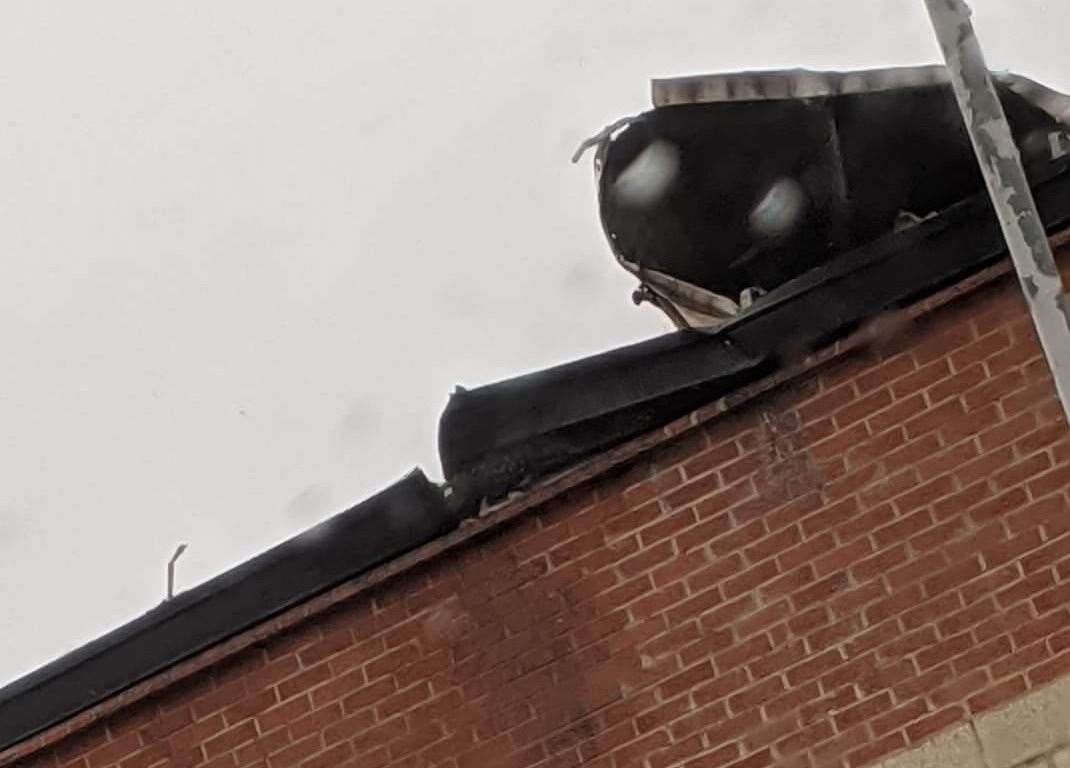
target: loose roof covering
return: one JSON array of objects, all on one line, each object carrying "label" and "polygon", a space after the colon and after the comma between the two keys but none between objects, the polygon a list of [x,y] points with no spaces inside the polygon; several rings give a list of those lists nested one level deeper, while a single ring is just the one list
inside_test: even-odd
[{"label": "loose roof covering", "polygon": [[[654,110],[625,121],[603,135],[596,158],[601,219],[614,255],[643,285],[636,298],[654,301],[681,327],[708,327],[740,313],[751,291],[757,295],[894,230],[910,226],[985,188],[944,67],[918,67],[829,74],[799,70],[702,76],[653,81]],[[1000,95],[1029,173],[1034,178],[1063,153],[1070,99],[1017,75],[998,76]]]},{"label": "loose roof covering", "polygon": [[[1006,255],[1006,246],[986,192],[982,191],[941,211],[920,224],[890,232],[783,283],[741,314],[712,329],[687,329],[590,358],[488,386],[454,393],[440,418],[439,449],[446,478],[453,489],[450,503],[469,514],[485,499],[496,500],[528,482],[675,419],[849,333],[869,319],[922,298]],[[1051,233],[1070,225],[1070,157],[1048,166],[1035,180],[1034,192],[1044,224]]]},{"label": "loose roof covering", "polygon": [[[762,377],[795,357],[835,340],[884,310],[895,309],[976,271],[1006,254],[999,227],[984,191],[940,203],[961,177],[946,178],[939,157],[930,158],[926,173],[902,178],[893,162],[881,167],[881,182],[933,201],[934,215],[902,229],[876,227],[868,206],[890,211],[878,188],[862,187],[848,195],[857,219],[814,218],[821,232],[872,231],[865,241],[811,239],[810,266],[778,284],[751,307],[712,331],[685,330],[534,374],[454,394],[442,416],[439,433],[440,454],[450,493],[445,495],[418,472],[317,527],[160,606],[132,622],[0,690],[0,750],[17,743],[201,651],[450,530],[486,500],[497,500],[525,485],[665,423]],[[735,123],[711,123],[703,104],[669,106],[653,114],[681,113],[665,125],[735,140],[748,125],[767,140],[783,137],[786,148],[770,150],[769,166],[752,166],[752,173],[770,174],[789,160],[817,164],[816,178],[835,178],[823,163],[852,156],[846,142],[841,152],[823,140],[843,135],[866,141],[904,140],[895,127],[911,123],[884,119],[869,106],[818,108],[804,100],[772,101],[772,112],[755,108],[755,101],[740,102]],[[1050,232],[1070,225],[1070,156],[1055,162],[1045,160],[1034,170],[1034,189],[1043,221]],[[748,166],[717,142],[695,140],[746,188]],[[651,221],[668,252],[694,222],[673,220],[679,211],[670,207],[667,216]],[[903,102],[919,116],[943,97],[924,83]],[[1028,119],[1050,125],[1031,100],[1012,93],[1007,102]],[[614,163],[617,151],[629,146],[628,132],[599,148],[600,159]],[[736,191],[728,187],[729,202],[699,210],[712,219],[731,217]],[[848,132],[830,130],[829,115],[841,126],[850,118],[856,121]],[[681,152],[682,174],[691,173],[690,155]],[[722,240],[708,240],[713,259]],[[901,91],[885,91],[899,100]]]}]

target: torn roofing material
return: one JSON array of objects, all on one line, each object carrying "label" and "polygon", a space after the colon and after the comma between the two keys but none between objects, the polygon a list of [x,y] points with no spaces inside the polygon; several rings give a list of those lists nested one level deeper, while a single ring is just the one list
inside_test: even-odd
[{"label": "torn roofing material", "polygon": [[447,509],[441,491],[417,470],[386,490],[219,576],[160,605],[152,611],[0,690],[0,751],[218,643],[383,562],[393,558],[454,528],[458,521]]},{"label": "torn roofing material", "polygon": [[[645,296],[667,312],[678,327],[715,325],[740,311],[735,302],[746,289],[766,291],[896,229],[907,226],[985,189],[944,67],[920,67],[848,73],[766,72],[656,80],[652,89],[656,108],[628,121],[603,139],[596,162],[601,218],[610,246],[619,263],[642,282]],[[1057,139],[1066,136],[1070,99],[1014,74],[998,78],[1000,97],[1031,177],[1039,175],[1059,156]]]},{"label": "torn roofing material", "polygon": [[[1003,255],[1004,245],[987,197],[982,192],[942,207],[937,215],[900,231],[880,231],[866,244],[840,251],[819,238],[813,242],[836,258],[817,258],[810,269],[778,285],[735,319],[710,332],[683,331],[531,375],[453,395],[441,418],[439,436],[441,461],[451,492],[446,498],[418,472],[391,488],[272,550],[164,604],[140,618],[0,690],[0,750],[9,747],[291,607],[453,529],[485,499],[496,500],[528,483],[661,425],[776,370],[783,363],[838,338],[883,311],[898,308],[971,273]],[[1039,169],[1033,181],[1042,217],[1050,231],[1070,223],[1070,157]],[[819,121],[812,123],[817,139],[834,135]],[[790,103],[789,112],[806,117],[805,105]]]},{"label": "torn roofing material", "polygon": [[[439,431],[439,448],[445,477],[454,490],[450,502],[468,514],[485,499],[495,500],[527,482],[665,423],[769,373],[787,361],[825,345],[885,311],[901,307],[975,271],[1006,254],[1005,245],[987,195],[983,191],[914,227],[891,233],[780,286],[735,319],[711,331],[685,330],[598,356],[504,382],[453,394],[442,416]],[[1038,204],[1049,232],[1070,223],[1070,161],[1054,164],[1034,186]]]}]

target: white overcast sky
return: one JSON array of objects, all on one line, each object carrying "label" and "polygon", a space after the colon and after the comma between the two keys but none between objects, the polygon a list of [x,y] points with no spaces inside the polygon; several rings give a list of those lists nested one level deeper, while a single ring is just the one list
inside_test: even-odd
[{"label": "white overcast sky", "polygon": [[[437,480],[436,421],[454,385],[477,386],[667,331],[659,314],[629,302],[633,281],[614,265],[599,231],[589,162],[568,164],[576,144],[611,120],[649,107],[649,77],[758,68],[859,68],[938,61],[922,0],[599,0],[396,2],[156,1],[8,2],[0,3],[0,682],[4,683],[159,604],[167,559],[178,542],[190,542],[179,568],[179,586],[191,587],[353,503],[419,465]],[[975,21],[990,64],[1070,92],[1070,4],[1062,0],[974,0]]]}]

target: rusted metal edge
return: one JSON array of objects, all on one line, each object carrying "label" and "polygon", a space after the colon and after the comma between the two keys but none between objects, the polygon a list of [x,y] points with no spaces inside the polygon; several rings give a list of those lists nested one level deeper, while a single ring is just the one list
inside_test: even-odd
[{"label": "rusted metal edge", "polygon": [[[788,367],[696,410],[661,427],[539,482],[530,490],[487,510],[482,518],[467,520],[460,528],[311,599],[198,654],[1,753],[0,768],[5,768],[105,719],[251,647],[296,626],[440,556],[461,547],[533,511],[557,497],[742,406],[775,389],[870,344],[871,336],[863,329]],[[1014,266],[1005,259],[901,310],[908,318],[917,319],[1011,274]],[[1070,244],[1070,228],[1051,237],[1055,246]]]},{"label": "rusted metal edge", "polygon": [[[724,73],[656,79],[651,81],[651,101],[656,108],[684,104],[817,98],[879,92],[895,89],[949,84],[951,80],[946,67],[937,64],[840,72],[799,69]],[[1070,97],[1016,73],[1001,72],[992,74],[1001,84],[1044,111],[1060,122],[1070,125]]]}]

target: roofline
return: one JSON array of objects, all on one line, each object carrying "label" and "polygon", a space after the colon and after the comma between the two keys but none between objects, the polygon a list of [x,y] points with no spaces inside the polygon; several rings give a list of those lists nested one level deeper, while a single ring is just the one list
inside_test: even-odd
[{"label": "roofline", "polygon": [[[544,476],[629,439],[666,421],[743,387],[842,336],[881,311],[896,310],[1004,257],[1007,249],[986,193],[980,191],[913,227],[888,234],[805,273],[771,291],[737,317],[713,329],[681,331],[494,384],[453,394],[439,422],[439,451],[445,477],[454,490],[450,502],[463,511],[472,511],[486,499],[497,500],[534,478]],[[1070,159],[1053,163],[1033,186],[1048,231],[1060,230],[1070,219]]]},{"label": "roofline", "polygon": [[[820,98],[951,84],[945,65],[914,66],[846,71],[823,71],[802,69],[776,70],[763,70],[735,73],[724,73],[655,79],[651,81],[651,98],[655,108],[685,104]],[[1047,113],[1057,121],[1070,125],[1070,97],[1053,90],[1021,75],[1005,72],[994,74],[995,80]]]},{"label": "roofline", "polygon": [[454,528],[458,520],[448,509],[442,494],[418,469],[380,493],[199,586],[165,602],[140,617],[0,689],[0,752],[125,690],[131,686],[235,635]]},{"label": "roofline", "polygon": [[[538,483],[527,491],[485,511],[485,515],[354,577],[305,602],[292,606],[273,618],[239,632],[223,642],[197,652],[171,669],[163,670],[115,696],[105,698],[71,718],[46,729],[31,738],[0,749],[0,768],[4,768],[88,727],[118,711],[163,690],[254,645],[364,593],[378,585],[429,562],[536,510],[550,501],[698,428],[746,405],[761,396],[819,368],[866,348],[872,340],[864,328],[790,366],[771,374],[661,426]],[[996,282],[1010,278],[1014,269],[1008,257],[903,309],[904,316],[915,320]],[[1050,238],[1054,248],[1070,247],[1070,228]]]},{"label": "roofline", "polygon": [[[34,738],[0,749],[0,768],[4,768],[35,753],[197,673],[362,594],[387,581],[408,572],[539,509],[548,502],[630,462],[692,430],[724,416],[791,381],[867,347],[872,339],[863,329],[783,369],[551,477],[546,477],[527,491],[485,511],[485,515],[352,578],[307,601],[287,609],[274,618],[240,632],[221,643],[198,652],[173,668],[156,674],[116,696],[106,698],[77,715],[38,734]],[[934,312],[951,302],[1011,276],[1013,267],[1007,258],[903,309],[904,316],[915,319]],[[1051,238],[1054,246],[1070,245],[1070,229],[1061,236]]]}]

